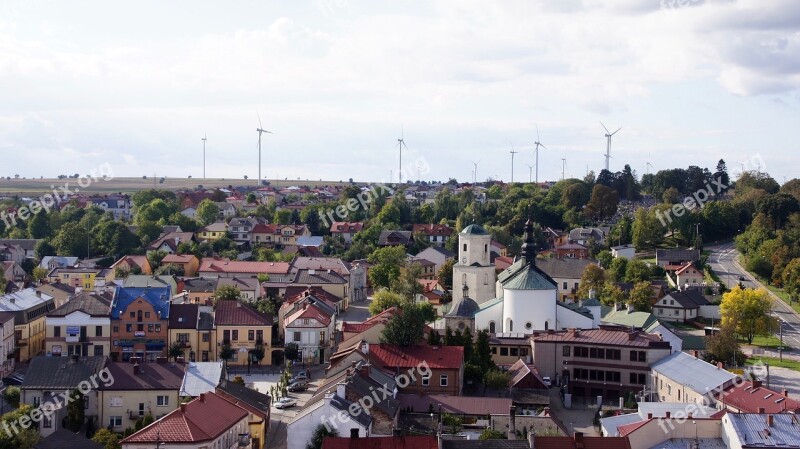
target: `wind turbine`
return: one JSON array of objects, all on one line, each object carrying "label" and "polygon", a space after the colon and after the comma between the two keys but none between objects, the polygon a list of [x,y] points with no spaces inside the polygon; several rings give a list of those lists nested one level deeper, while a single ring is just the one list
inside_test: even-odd
[{"label": "wind turbine", "polygon": [[529,168],[529,183],[532,182],[532,174],[534,166],[526,164]]},{"label": "wind turbine", "polygon": [[652,164],[649,162],[646,163],[647,170],[647,174],[650,174],[650,169],[653,167]]},{"label": "wind turbine", "polygon": [[513,143],[511,143],[512,150],[510,151],[511,157],[511,183],[515,182],[514,181],[514,155],[518,153],[514,150]]},{"label": "wind turbine", "polygon": [[257,185],[261,185],[261,139],[262,133],[267,133],[272,134],[272,132],[265,130],[262,125],[260,118],[260,114],[257,112],[259,123],[259,128],[257,128],[258,136],[258,148],[259,152],[258,167],[258,176]]},{"label": "wind turbine", "polygon": [[473,184],[476,184],[477,174],[477,167],[480,162],[480,160],[476,161],[478,162],[472,161],[471,161],[474,166],[473,177]]},{"label": "wind turbine", "polygon": [[611,137],[617,133],[621,128],[621,127],[612,133],[605,126],[602,122],[600,122],[606,132],[605,136],[607,140],[607,151],[605,157],[605,168],[608,172],[609,168],[609,159],[611,158],[610,153],[610,147]]},{"label": "wind turbine", "polygon": [[565,180],[565,176],[566,160],[565,158],[562,158],[562,181]]},{"label": "wind turbine", "polygon": [[397,139],[398,143],[399,153],[399,169],[398,173],[399,179],[399,184],[402,184],[402,152],[403,146],[405,146],[407,150],[408,148],[404,141],[404,130],[405,129],[401,128],[401,138]]},{"label": "wind turbine", "polygon": [[535,156],[536,178],[536,182],[538,185],[538,161],[539,149],[540,145],[543,148],[547,149],[544,145],[540,143],[540,139],[539,134],[538,125],[536,126],[537,134],[537,138],[535,142],[534,141],[535,147]]},{"label": "wind turbine", "polygon": [[204,132],[204,137],[200,139],[203,141],[203,179],[206,179],[206,145],[207,137],[205,133]]}]

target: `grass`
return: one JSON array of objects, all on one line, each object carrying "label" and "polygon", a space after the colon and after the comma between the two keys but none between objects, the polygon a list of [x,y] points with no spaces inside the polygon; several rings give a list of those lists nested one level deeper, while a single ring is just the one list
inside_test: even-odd
[{"label": "grass", "polygon": [[[762,336],[758,336],[754,337],[752,344],[754,346],[772,350],[778,350],[780,343],[780,337],[773,335],[771,335],[766,337]],[[787,346],[784,341],[784,350],[791,350],[791,348]],[[742,341],[739,343],[747,344],[746,340]]]},{"label": "grass", "polygon": [[769,357],[753,357],[748,359],[745,363],[748,365],[752,365],[758,362],[768,363],[770,366],[786,368],[800,372],[800,361],[792,360],[786,358],[782,361],[777,358]]}]

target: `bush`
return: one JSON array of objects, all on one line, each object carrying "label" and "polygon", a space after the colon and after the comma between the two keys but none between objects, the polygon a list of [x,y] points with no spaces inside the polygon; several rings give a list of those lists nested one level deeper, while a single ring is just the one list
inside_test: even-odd
[{"label": "bush", "polygon": [[14,386],[10,386],[5,389],[3,394],[4,400],[15,408],[18,408],[20,404],[20,389]]}]

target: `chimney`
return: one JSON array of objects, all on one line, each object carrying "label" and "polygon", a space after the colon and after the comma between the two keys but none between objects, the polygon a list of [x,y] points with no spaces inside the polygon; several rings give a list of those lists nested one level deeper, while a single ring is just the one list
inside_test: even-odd
[{"label": "chimney", "polygon": [[350,438],[353,439],[359,438],[359,429],[357,428],[351,428],[350,431]]},{"label": "chimney", "polygon": [[35,293],[37,297],[41,298],[42,293],[40,292],[42,291],[36,290]]},{"label": "chimney", "polygon": [[717,362],[717,368],[719,369],[723,369],[724,367],[724,366],[723,362]]},{"label": "chimney", "polygon": [[342,383],[340,383],[336,385],[336,393],[340,398],[345,399],[346,397],[346,384]]},{"label": "chimney", "polygon": [[757,412],[759,414],[764,414],[765,412],[765,408],[763,407],[758,407]]},{"label": "chimney", "polygon": [[647,415],[647,419],[649,420],[653,418],[653,414],[652,413],[648,413]]},{"label": "chimney", "polygon": [[770,413],[767,417],[767,423],[769,427],[774,427],[774,416],[771,414]]},{"label": "chimney", "polygon": [[364,354],[369,354],[369,344],[368,342],[364,342],[362,345],[361,350]]},{"label": "chimney", "polygon": [[583,432],[574,432],[574,441],[577,448],[582,448],[584,447],[583,436],[584,438]]},{"label": "chimney", "polygon": [[516,407],[512,405],[509,410],[509,421],[508,440],[516,440]]},{"label": "chimney", "polygon": [[156,362],[159,364],[165,364],[167,361],[167,357],[160,356],[156,358]]},{"label": "chimney", "polygon": [[628,313],[633,313],[635,310],[633,304],[629,304],[631,303],[627,304],[627,309]]},{"label": "chimney", "polygon": [[667,418],[667,419],[671,417],[671,413],[670,411],[666,411],[665,414],[665,418]]},{"label": "chimney", "polygon": [[140,365],[137,363],[136,362],[133,366],[133,374],[135,375],[139,375],[140,373]]},{"label": "chimney", "polygon": [[692,356],[695,358],[699,358],[699,351],[697,350],[692,350]]},{"label": "chimney", "polygon": [[186,411],[186,403],[181,403],[180,406],[181,413],[185,413]]},{"label": "chimney", "polygon": [[205,393],[201,393],[200,396],[200,402],[205,402]]},{"label": "chimney", "polygon": [[635,340],[636,339],[638,335],[638,331],[628,332],[628,340],[631,341]]},{"label": "chimney", "polygon": [[762,385],[762,381],[760,380],[753,380],[752,383],[753,389],[760,388]]},{"label": "chimney", "polygon": [[788,398],[789,396],[789,394],[788,389],[785,388],[782,390],[782,394],[783,396]]}]

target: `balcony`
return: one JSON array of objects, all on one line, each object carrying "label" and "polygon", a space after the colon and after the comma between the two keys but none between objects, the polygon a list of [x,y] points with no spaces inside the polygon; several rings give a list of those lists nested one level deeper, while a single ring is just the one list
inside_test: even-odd
[{"label": "balcony", "polygon": [[238,437],[238,442],[237,447],[242,448],[247,448],[251,447],[251,439],[250,434],[239,434]]},{"label": "balcony", "polygon": [[191,343],[188,341],[178,341],[178,344],[179,342],[181,348],[189,348],[191,347]]},{"label": "balcony", "polygon": [[144,415],[140,415],[139,411],[129,411],[131,410],[128,411],[129,419],[134,421],[144,417],[147,414],[145,413]]}]

